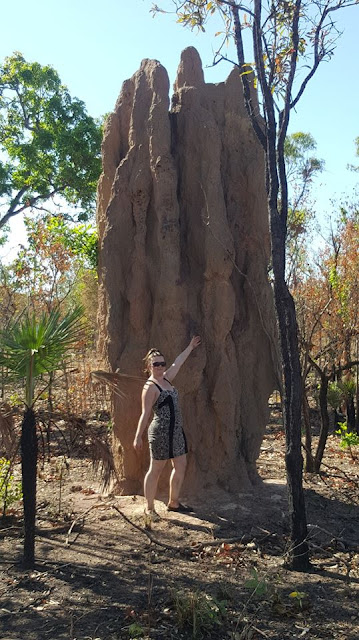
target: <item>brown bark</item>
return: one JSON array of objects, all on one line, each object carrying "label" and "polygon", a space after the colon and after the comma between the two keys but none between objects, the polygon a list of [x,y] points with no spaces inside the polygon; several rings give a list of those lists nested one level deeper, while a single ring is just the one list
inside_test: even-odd
[{"label": "brown bark", "polygon": [[321,426],[316,454],[315,453],[314,466],[314,471],[318,473],[320,468],[329,432],[329,416],[327,404],[327,400],[329,379],[325,373],[321,373],[321,382],[320,386],[319,399],[321,419]]},{"label": "brown bark", "polygon": [[21,445],[22,479],[23,500],[24,512],[24,527],[25,529],[23,563],[25,568],[33,568],[35,561],[35,528],[36,506],[36,492],[37,464],[38,444],[36,430],[35,414],[32,408],[27,408],[25,411],[22,424]]},{"label": "brown bark", "polygon": [[303,419],[305,431],[305,450],[306,452],[305,469],[308,472],[313,472],[312,440],[311,425],[310,420],[309,405],[307,397],[305,392],[303,389],[302,404],[302,409]]},{"label": "brown bark", "polygon": [[352,397],[347,401],[346,406],[347,421],[348,429],[351,431],[355,431],[356,426],[355,407],[354,402],[354,398]]},{"label": "brown bark", "polygon": [[279,330],[281,349],[283,377],[283,418],[286,436],[286,452],[285,456],[287,477],[288,495],[288,503],[292,546],[289,563],[292,569],[302,571],[309,567],[309,551],[307,541],[307,528],[304,495],[302,483],[303,461],[301,450],[301,420],[302,386],[298,341],[298,333],[294,301],[284,280],[285,266],[285,227],[275,207],[271,213],[272,260],[274,277],[275,305]]}]

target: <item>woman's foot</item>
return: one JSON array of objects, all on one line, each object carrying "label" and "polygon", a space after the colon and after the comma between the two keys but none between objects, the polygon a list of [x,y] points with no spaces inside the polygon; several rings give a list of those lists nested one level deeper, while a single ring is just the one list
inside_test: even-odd
[{"label": "woman's foot", "polygon": [[145,518],[146,522],[147,520],[151,522],[157,522],[161,519],[158,513],[153,509],[149,509],[145,508],[144,511]]}]

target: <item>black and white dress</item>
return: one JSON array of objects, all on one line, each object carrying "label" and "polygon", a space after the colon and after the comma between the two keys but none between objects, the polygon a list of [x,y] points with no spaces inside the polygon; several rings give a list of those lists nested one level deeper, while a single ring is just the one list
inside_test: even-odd
[{"label": "black and white dress", "polygon": [[187,453],[188,451],[186,439],[182,426],[182,418],[179,405],[178,392],[173,386],[170,390],[161,388],[155,381],[149,380],[148,382],[154,383],[160,392],[156,401],[153,406],[154,416],[150,424],[148,431],[148,438],[151,455],[154,460],[162,460],[171,459]]}]

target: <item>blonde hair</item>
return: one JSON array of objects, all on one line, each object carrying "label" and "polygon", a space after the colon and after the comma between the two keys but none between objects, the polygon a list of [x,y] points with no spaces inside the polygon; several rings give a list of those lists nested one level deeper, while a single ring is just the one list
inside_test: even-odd
[{"label": "blonde hair", "polygon": [[152,357],[157,356],[159,356],[164,357],[162,353],[159,349],[155,348],[151,348],[143,359],[143,360],[145,364],[144,373],[146,373],[150,376],[150,366]]}]

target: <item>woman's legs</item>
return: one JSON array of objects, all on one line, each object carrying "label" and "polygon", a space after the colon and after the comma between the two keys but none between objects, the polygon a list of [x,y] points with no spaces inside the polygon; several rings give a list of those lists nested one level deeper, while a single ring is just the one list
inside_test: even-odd
[{"label": "woman's legs", "polygon": [[144,482],[144,493],[147,503],[147,510],[151,512],[154,508],[154,500],[156,493],[159,478],[162,471],[167,461],[168,460],[155,460],[151,457],[150,465],[149,469],[145,477]]},{"label": "woman's legs", "polygon": [[179,507],[179,496],[182,485],[184,479],[187,461],[186,458],[186,453],[171,460],[173,468],[170,478],[170,484],[169,499],[168,506],[173,507]]}]

